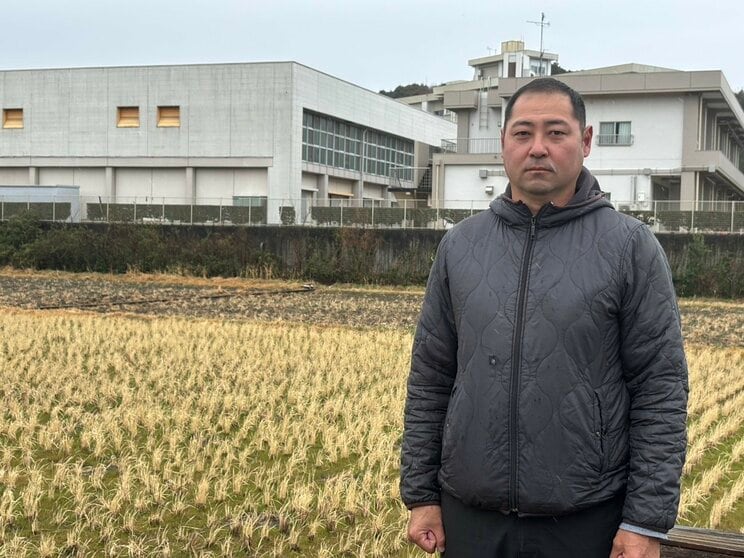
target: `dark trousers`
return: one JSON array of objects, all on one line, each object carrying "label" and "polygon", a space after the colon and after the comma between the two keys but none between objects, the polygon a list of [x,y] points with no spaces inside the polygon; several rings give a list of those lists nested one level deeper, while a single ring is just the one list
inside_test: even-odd
[{"label": "dark trousers", "polygon": [[448,558],[609,558],[612,542],[622,518],[623,499],[618,497],[593,507],[569,515],[540,517],[519,517],[515,515],[469,507],[442,491],[441,504],[445,534],[446,551],[442,556]]}]

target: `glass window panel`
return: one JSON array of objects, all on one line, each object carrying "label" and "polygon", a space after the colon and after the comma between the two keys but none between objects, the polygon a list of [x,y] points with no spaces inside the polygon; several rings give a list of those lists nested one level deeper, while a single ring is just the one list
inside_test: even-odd
[{"label": "glass window panel", "polygon": [[617,129],[618,138],[620,143],[630,143],[631,129],[631,122],[618,122]]}]

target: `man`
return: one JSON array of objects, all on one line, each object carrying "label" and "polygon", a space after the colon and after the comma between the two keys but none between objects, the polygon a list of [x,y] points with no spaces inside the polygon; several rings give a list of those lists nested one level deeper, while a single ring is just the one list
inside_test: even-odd
[{"label": "man", "polygon": [[484,211],[446,232],[433,265],[414,342],[406,405],[401,474],[401,497],[411,512],[408,537],[424,550],[446,552],[447,557],[658,558],[659,540],[675,524],[686,441],[687,371],[671,274],[660,246],[645,224],[616,212],[602,194],[595,178],[582,166],[591,149],[592,127],[586,126],[584,100],[568,86],[552,78],[540,78],[519,89],[507,105],[502,133],[503,159],[510,186]]}]

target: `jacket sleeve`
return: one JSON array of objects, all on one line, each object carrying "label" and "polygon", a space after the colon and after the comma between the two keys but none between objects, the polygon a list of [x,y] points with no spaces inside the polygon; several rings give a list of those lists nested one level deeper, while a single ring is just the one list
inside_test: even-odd
[{"label": "jacket sleeve", "polygon": [[457,339],[446,264],[446,248],[449,235],[448,231],[440,244],[428,281],[422,309],[414,338],[404,417],[404,429],[401,453],[401,476],[400,489],[403,502],[409,508],[427,504],[437,504],[440,499],[440,490],[437,478],[440,467],[441,446],[443,425],[457,368]]},{"label": "jacket sleeve", "polygon": [[685,457],[688,381],[679,314],[669,266],[661,246],[648,228],[641,224],[632,233],[624,254],[622,274],[624,291],[620,316],[621,354],[626,384],[630,397],[630,430],[628,483],[623,513],[623,522],[665,534],[675,523],[680,495],[680,478]]}]

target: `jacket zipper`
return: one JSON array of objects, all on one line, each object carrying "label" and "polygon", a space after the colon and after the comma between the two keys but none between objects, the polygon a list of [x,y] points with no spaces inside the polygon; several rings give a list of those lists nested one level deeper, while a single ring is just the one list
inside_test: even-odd
[{"label": "jacket zipper", "polygon": [[524,329],[524,316],[526,312],[529,272],[531,264],[531,259],[536,231],[536,217],[532,215],[521,268],[516,319],[512,351],[512,363],[510,385],[510,412],[509,435],[510,471],[510,487],[509,504],[512,512],[518,512],[517,466],[518,456],[517,440],[518,424],[518,406],[520,366],[522,347],[522,340]]}]

